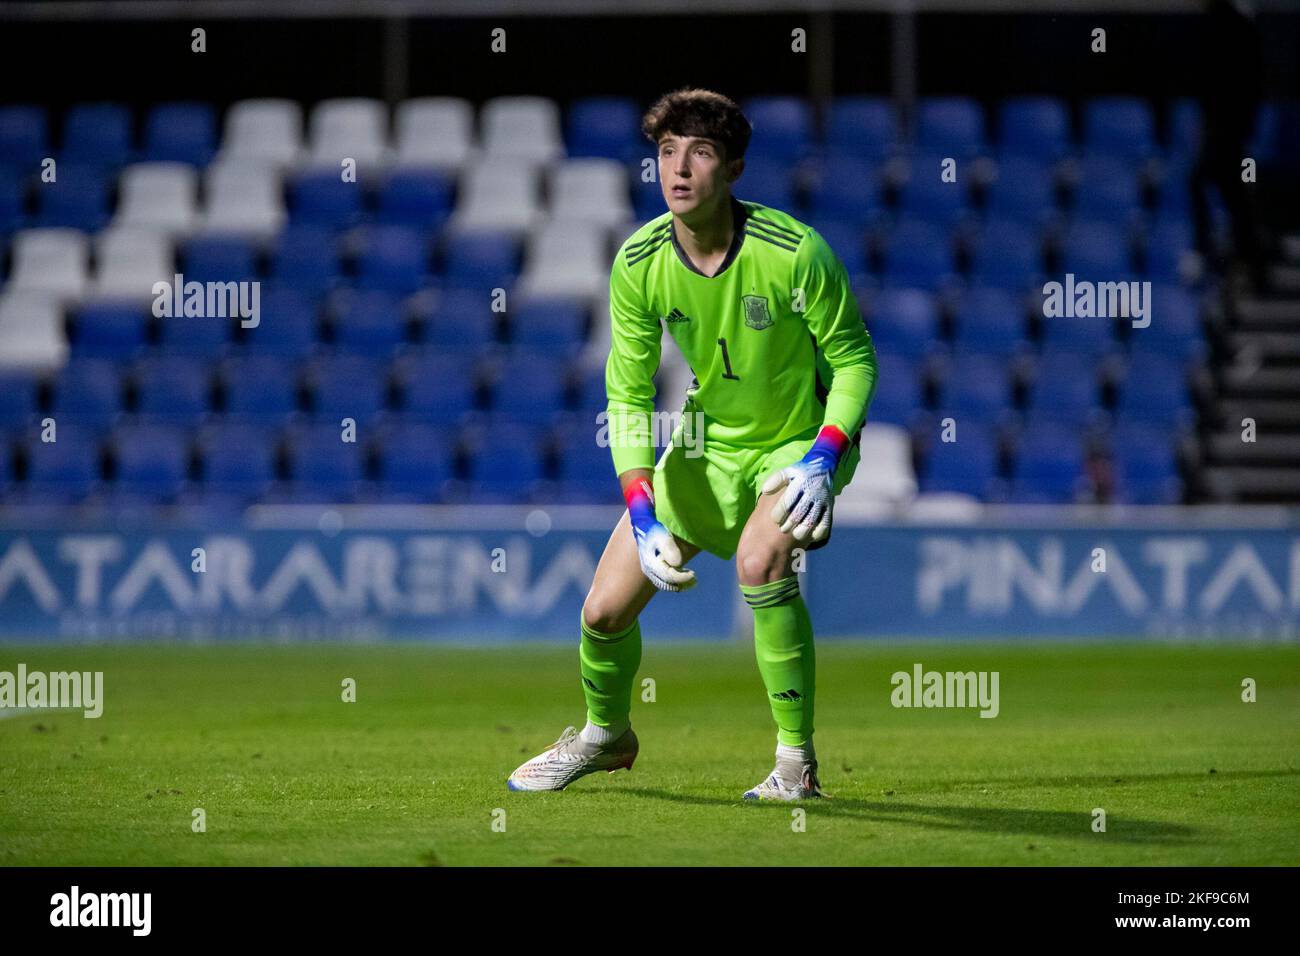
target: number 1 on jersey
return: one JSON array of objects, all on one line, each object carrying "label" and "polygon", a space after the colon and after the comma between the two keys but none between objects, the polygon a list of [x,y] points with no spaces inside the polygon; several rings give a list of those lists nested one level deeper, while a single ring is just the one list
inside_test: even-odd
[{"label": "number 1 on jersey", "polygon": [[735,375],[732,370],[725,338],[719,338],[717,343],[721,346],[725,370],[723,376],[724,379],[739,381],[739,376]]}]

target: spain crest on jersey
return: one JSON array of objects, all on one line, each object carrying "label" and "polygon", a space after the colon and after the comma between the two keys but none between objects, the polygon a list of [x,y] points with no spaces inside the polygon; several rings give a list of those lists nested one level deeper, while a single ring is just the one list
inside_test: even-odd
[{"label": "spain crest on jersey", "polygon": [[745,322],[748,327],[757,330],[762,330],[770,327],[773,323],[769,310],[766,297],[751,295],[742,296],[742,301],[745,312]]}]

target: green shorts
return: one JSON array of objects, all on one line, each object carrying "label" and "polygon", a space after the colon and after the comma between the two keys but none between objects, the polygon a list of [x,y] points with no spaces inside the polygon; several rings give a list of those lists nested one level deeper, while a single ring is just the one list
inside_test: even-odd
[{"label": "green shorts", "polygon": [[[754,509],[762,486],[772,473],[801,460],[811,447],[821,426],[781,444],[762,448],[745,448],[708,441],[701,447],[682,442],[679,425],[672,442],[656,464],[654,479],[655,516],[676,537],[724,559],[730,559],[735,553],[744,527]],[[860,458],[859,446],[854,442],[842,458],[835,472],[833,490],[837,496],[852,478]],[[810,551],[825,544],[829,538],[808,547]]]}]

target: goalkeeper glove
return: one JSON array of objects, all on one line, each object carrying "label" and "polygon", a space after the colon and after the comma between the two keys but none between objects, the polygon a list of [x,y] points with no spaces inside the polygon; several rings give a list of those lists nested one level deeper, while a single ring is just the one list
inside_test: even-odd
[{"label": "goalkeeper glove", "polygon": [[639,478],[627,486],[624,492],[631,524],[643,573],[659,590],[675,592],[685,590],[695,585],[696,577],[693,571],[681,570],[682,556],[674,537],[655,517],[653,493],[649,481]]},{"label": "goalkeeper glove", "polygon": [[824,540],[830,532],[833,503],[833,476],[842,454],[848,448],[849,439],[837,426],[827,425],[822,428],[808,453],[798,462],[771,475],[762,487],[762,494],[773,493],[786,486],[785,492],[770,513],[783,533],[792,532],[795,540]]}]

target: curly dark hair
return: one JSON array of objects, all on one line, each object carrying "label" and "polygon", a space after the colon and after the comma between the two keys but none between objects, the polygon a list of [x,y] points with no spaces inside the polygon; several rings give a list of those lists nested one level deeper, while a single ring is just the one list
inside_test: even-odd
[{"label": "curly dark hair", "polygon": [[722,144],[725,162],[743,158],[752,134],[751,125],[735,102],[724,95],[705,89],[684,87],[662,96],[651,106],[642,119],[641,132],[656,146],[664,134],[684,136],[708,137]]}]

